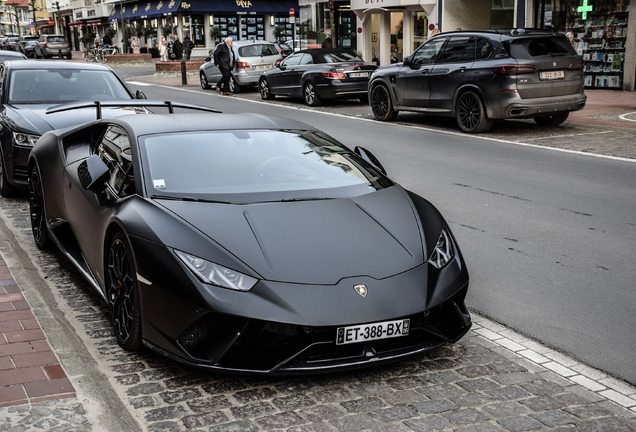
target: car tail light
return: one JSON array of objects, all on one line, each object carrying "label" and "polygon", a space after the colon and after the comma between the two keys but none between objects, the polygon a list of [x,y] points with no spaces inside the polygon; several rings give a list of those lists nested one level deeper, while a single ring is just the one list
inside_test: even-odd
[{"label": "car tail light", "polygon": [[538,69],[533,65],[502,65],[494,67],[494,72],[499,75],[516,75],[536,72]]},{"label": "car tail light", "polygon": [[338,72],[322,72],[322,75],[328,79],[345,79],[345,77],[344,73]]},{"label": "car tail light", "polygon": [[584,67],[584,62],[583,60],[579,60],[574,62],[569,65],[568,69],[575,70],[582,70]]},{"label": "car tail light", "polygon": [[278,66],[282,61],[282,59],[277,59],[275,63],[275,66]]},{"label": "car tail light", "polygon": [[236,65],[237,69],[251,69],[251,67],[249,63],[245,62],[237,62]]},{"label": "car tail light", "polygon": [[46,42],[44,42],[43,47],[46,48],[48,47],[48,41]]}]

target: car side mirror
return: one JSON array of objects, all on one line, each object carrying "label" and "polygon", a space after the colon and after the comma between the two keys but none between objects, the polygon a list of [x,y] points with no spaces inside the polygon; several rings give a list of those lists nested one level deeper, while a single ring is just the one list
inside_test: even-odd
[{"label": "car side mirror", "polygon": [[138,99],[147,99],[146,95],[144,93],[139,90],[138,89],[135,95],[135,98]]},{"label": "car side mirror", "polygon": [[387,175],[386,171],[382,165],[376,157],[368,150],[362,147],[356,146],[354,152],[364,160],[372,165],[385,175]]},{"label": "car side mirror", "polygon": [[282,70],[285,70],[286,68],[286,66],[280,63],[279,63],[275,66]]},{"label": "car side mirror", "polygon": [[96,155],[92,155],[81,163],[78,168],[78,176],[81,184],[84,189],[89,190],[97,194],[98,194],[106,190],[106,183],[110,176],[109,170],[106,164]]},{"label": "car side mirror", "polygon": [[412,61],[410,56],[407,57],[403,59],[403,65],[405,66],[409,66],[409,68],[412,64]]},{"label": "car side mirror", "polygon": [[210,58],[209,56],[205,58],[204,61],[206,63],[211,61],[211,56]]}]

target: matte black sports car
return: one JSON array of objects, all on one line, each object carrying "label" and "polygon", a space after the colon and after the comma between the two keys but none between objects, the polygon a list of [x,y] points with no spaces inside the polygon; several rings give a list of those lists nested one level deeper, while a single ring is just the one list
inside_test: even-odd
[{"label": "matte black sports car", "polygon": [[369,78],[377,66],[366,63],[356,55],[353,51],[344,49],[308,49],[292,54],[274,68],[265,71],[259,79],[259,91],[263,99],[269,100],[277,96],[289,96],[303,99],[307,105],[314,106],[320,105],[323,99],[345,98],[359,99],[365,103],[368,101],[367,90]]},{"label": "matte black sports car", "polygon": [[469,282],[467,269],[455,240],[443,217],[431,203],[390,181],[377,159],[363,148],[350,149],[316,129],[296,121],[254,114],[174,114],[134,115],[103,119],[76,128],[48,132],[35,145],[29,159],[31,225],[37,247],[43,248],[53,241],[108,303],[117,340],[122,347],[135,350],[145,345],[181,362],[203,368],[248,373],[309,373],[365,367],[412,357],[462,337],[472,324],[464,302]]},{"label": "matte black sports car", "polygon": [[[96,64],[43,61],[36,62],[23,60],[0,63],[0,194],[5,197],[14,195],[18,189],[26,190],[28,181],[27,159],[33,145],[42,134],[50,130],[72,126],[88,122],[95,119],[95,109],[45,115],[45,111],[48,107],[80,100],[130,100],[136,98],[146,98],[139,92],[135,96],[122,80],[108,67]],[[104,116],[115,116],[129,113],[130,111],[112,108],[104,112]]]}]

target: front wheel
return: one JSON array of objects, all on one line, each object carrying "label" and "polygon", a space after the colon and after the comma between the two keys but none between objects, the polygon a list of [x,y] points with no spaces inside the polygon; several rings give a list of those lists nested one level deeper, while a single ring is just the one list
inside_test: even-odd
[{"label": "front wheel", "polygon": [[559,125],[566,121],[569,115],[569,111],[564,113],[560,113],[549,116],[534,117],[533,119],[535,123],[541,126],[554,126]]},{"label": "front wheel", "polygon": [[202,89],[207,90],[211,88],[210,84],[209,84],[205,75],[202,71],[200,74],[200,82]]},{"label": "front wheel", "polygon": [[271,100],[275,98],[275,95],[272,94],[267,80],[266,78],[262,78],[259,83],[259,92],[263,100]]},{"label": "front wheel", "polygon": [[488,119],[484,105],[479,95],[471,91],[467,91],[459,97],[456,107],[456,118],[458,125],[462,131],[469,133],[479,133],[488,131],[492,127],[493,121]]},{"label": "front wheel", "polygon": [[307,82],[303,89],[303,94],[305,103],[309,106],[318,106],[322,103],[321,99],[317,93],[315,86],[311,82]]},{"label": "front wheel", "polygon": [[240,85],[237,83],[233,76],[230,76],[229,85],[230,92],[235,94],[240,93],[241,89]]},{"label": "front wheel", "polygon": [[47,249],[50,245],[50,241],[44,206],[44,202],[41,179],[39,172],[35,165],[30,171],[29,182],[29,196],[30,218],[33,237],[37,247],[42,250]]},{"label": "front wheel", "polygon": [[124,349],[134,351],[141,349],[142,343],[140,301],[137,284],[135,267],[129,242],[122,232],[118,232],[111,240],[108,255],[106,278],[107,298],[113,327],[117,341]]},{"label": "front wheel", "polygon": [[376,85],[371,92],[371,98],[370,102],[373,114],[378,121],[389,121],[394,119],[398,116],[398,111],[394,110],[390,95],[388,89],[383,85]]}]

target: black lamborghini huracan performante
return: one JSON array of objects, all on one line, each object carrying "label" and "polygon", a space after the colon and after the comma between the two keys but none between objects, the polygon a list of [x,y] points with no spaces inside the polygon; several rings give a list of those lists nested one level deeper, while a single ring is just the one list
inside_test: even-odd
[{"label": "black lamborghini huracan performante", "polygon": [[446,343],[458,341],[469,329],[472,321],[464,302],[470,278],[453,234],[434,205],[388,179],[380,162],[365,148],[350,149],[313,127],[291,120],[254,114],[183,113],[177,114],[131,115],[97,120],[75,128],[48,132],[35,144],[28,163],[32,232],[39,248],[55,243],[108,303],[117,340],[124,349],[137,350],[144,345],[187,364],[206,369],[256,374],[304,374],[367,367],[417,356]]}]

